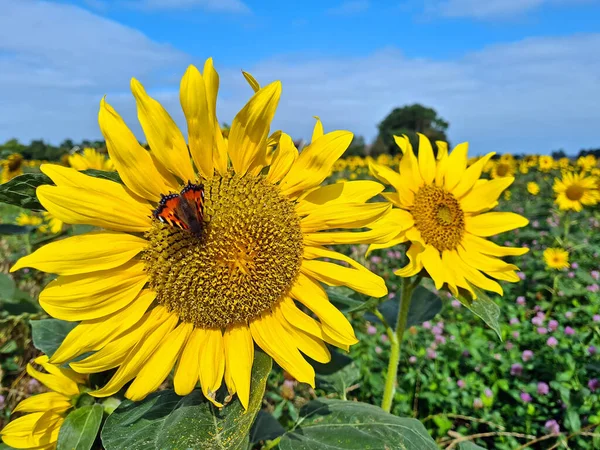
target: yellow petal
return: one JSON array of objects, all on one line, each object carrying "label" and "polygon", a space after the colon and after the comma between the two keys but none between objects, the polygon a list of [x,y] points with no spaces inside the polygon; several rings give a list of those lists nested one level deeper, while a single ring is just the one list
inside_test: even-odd
[{"label": "yellow petal", "polygon": [[314,142],[318,139],[324,135],[324,131],[322,123],[319,117],[317,116],[313,116],[316,120],[311,139],[311,143]]},{"label": "yellow petal", "polygon": [[395,227],[380,227],[364,232],[331,232],[309,233],[304,233],[304,244],[308,246],[313,246],[339,244],[372,244],[374,243],[381,244],[389,242],[398,235],[398,229]]},{"label": "yellow petal", "polygon": [[476,298],[475,294],[471,285],[466,280],[460,269],[461,265],[459,261],[459,257],[456,251],[445,250],[442,254],[442,262],[451,274],[453,284],[449,283],[449,288],[456,297],[458,293],[456,286],[460,287],[470,292],[472,298]]},{"label": "yellow petal", "polygon": [[285,370],[289,373],[297,380],[301,382],[307,383],[313,387],[315,386],[314,381],[315,373],[313,368],[302,356],[281,323],[270,313],[264,313],[260,317],[256,318],[250,322],[250,328],[252,336],[255,342]]},{"label": "yellow petal", "polygon": [[444,267],[438,250],[431,246],[427,246],[424,251],[420,253],[421,260],[423,265],[434,282],[436,289],[440,290],[447,279],[445,266]]},{"label": "yellow petal", "polygon": [[38,412],[26,415],[13,420],[3,428],[0,434],[4,443],[12,448],[31,449],[52,449],[56,447],[56,443],[61,425],[64,421],[63,417],[50,411],[46,412]]},{"label": "yellow petal", "polygon": [[428,138],[424,135],[420,133],[417,133],[419,138],[419,146],[418,159],[420,172],[423,179],[426,184],[432,184],[435,178],[436,170],[436,164],[431,144]]},{"label": "yellow petal", "polygon": [[291,197],[305,190],[318,185],[329,175],[334,164],[340,157],[350,144],[353,137],[352,133],[345,131],[335,131],[324,135],[302,150],[298,158],[290,170],[281,183],[282,194]]},{"label": "yellow petal", "polygon": [[452,261],[456,264],[455,271],[462,274],[468,282],[485,290],[491,291],[500,294],[498,295],[503,295],[503,291],[500,285],[496,282],[486,277],[478,270],[467,263],[459,256]]},{"label": "yellow petal", "polygon": [[259,91],[260,89],[260,85],[252,75],[244,71],[241,72],[248,83],[255,93]]},{"label": "yellow petal", "polygon": [[126,391],[125,397],[133,401],[140,401],[159,387],[171,371],[185,344],[194,327],[191,323],[182,323],[167,335],[162,341],[159,346],[144,364],[134,380]]},{"label": "yellow petal", "polygon": [[103,98],[100,103],[99,118],[99,126],[104,137],[110,158],[124,183],[136,194],[151,201],[159,201],[161,193],[168,193],[169,187],[165,185],[155,166],[149,153],[138,143],[137,139],[124,122],[118,113]]},{"label": "yellow petal", "polygon": [[258,91],[234,118],[229,135],[228,150],[235,172],[240,175],[244,174],[250,169],[264,163],[266,156],[266,140],[269,133],[270,124],[274,117],[281,93],[281,83],[277,81],[270,84]]},{"label": "yellow petal", "polygon": [[397,145],[399,145],[401,149],[404,148],[403,153],[404,153],[399,166],[402,177],[406,179],[406,185],[411,191],[416,192],[424,183],[420,170],[417,158],[414,154],[409,139],[405,136],[402,137],[394,136],[394,139]]},{"label": "yellow petal", "polygon": [[471,217],[466,215],[465,219],[465,228],[468,232],[478,236],[487,237],[491,236],[510,230],[525,226],[530,222],[525,218],[517,214],[509,212],[491,212]]},{"label": "yellow petal", "polygon": [[300,351],[317,362],[325,364],[331,361],[331,354],[321,339],[319,339],[293,326],[287,321],[280,308],[275,308],[275,316],[289,335],[289,339],[293,341]]},{"label": "yellow petal", "polygon": [[459,182],[462,178],[467,167],[468,143],[461,143],[456,146],[450,154],[448,158],[448,164],[444,184],[446,190],[451,191]]},{"label": "yellow petal", "polygon": [[136,79],[132,77],[131,84],[131,89],[136,101],[139,121],[142,127],[148,143],[153,153],[163,166],[185,182],[196,180],[187,146],[184,138],[176,124],[161,104],[149,96],[143,87]]},{"label": "yellow petal", "polygon": [[519,276],[517,275],[515,271],[509,271],[511,270],[507,271],[485,271],[485,274],[496,279],[509,282],[519,282],[520,280]]},{"label": "yellow petal", "polygon": [[57,364],[62,364],[88,351],[95,351],[100,349],[140,321],[156,297],[156,293],[149,290],[143,290],[133,302],[112,314],[91,320],[84,320],[72,330],[64,339],[59,347],[50,358],[50,362]]},{"label": "yellow petal", "polygon": [[463,196],[473,188],[480,177],[484,167],[494,154],[496,152],[491,152],[481,158],[465,170],[465,172],[455,188],[453,188],[452,193],[456,198],[460,198]]},{"label": "yellow petal", "polygon": [[523,247],[522,248],[516,247],[502,247],[492,242],[469,233],[464,233],[462,244],[468,249],[472,248],[482,253],[493,256],[520,256],[528,252],[530,249]]},{"label": "yellow petal", "polygon": [[379,298],[387,294],[387,289],[382,279],[373,273],[345,267],[335,264],[327,262],[314,260],[304,260],[302,264],[301,271],[305,274],[330,286],[346,286],[358,292]]},{"label": "yellow petal", "polygon": [[465,196],[460,201],[461,209],[465,212],[470,213],[479,212],[490,208],[496,202],[503,191],[514,182],[514,177],[503,177],[490,180],[487,183],[476,186]]},{"label": "yellow petal", "polygon": [[[114,394],[120,390],[126,383],[138,375],[150,357],[157,349],[157,348],[175,327],[179,318],[174,314],[169,314],[167,318],[162,321],[159,326],[153,329],[144,339],[139,341],[136,346],[132,348],[116,372],[106,385],[101,389],[89,392],[92,395],[96,397],[106,397]],[[155,317],[159,316],[162,312],[156,312]],[[156,307],[156,310],[163,307]],[[75,368],[75,364],[71,365]]]},{"label": "yellow petal", "polygon": [[227,171],[228,158],[227,153],[227,145],[226,141],[223,137],[221,129],[219,125],[216,113],[216,108],[219,85],[219,76],[214,67],[212,58],[208,58],[205,63],[203,73],[203,77],[205,85],[208,108],[209,115],[213,126],[213,133],[215,141],[213,148],[213,160],[214,166],[221,175],[225,175]]},{"label": "yellow petal", "polygon": [[48,392],[46,393],[38,394],[21,401],[12,412],[13,414],[17,412],[29,413],[34,412],[42,412],[51,411],[57,414],[61,414],[74,406],[73,405],[69,397],[57,392]]},{"label": "yellow petal", "polygon": [[286,297],[279,303],[278,307],[289,324],[309,334],[330,344],[348,351],[350,344],[355,344],[358,340],[354,337],[341,341],[337,340],[325,333],[321,324],[317,321],[299,309],[291,298]]},{"label": "yellow petal", "polygon": [[342,204],[324,205],[313,209],[311,213],[300,221],[301,227],[305,233],[323,230],[327,230],[339,228],[359,228],[368,226],[392,210],[392,206],[388,203],[360,203],[356,204]]},{"label": "yellow petal", "polygon": [[448,169],[448,144],[443,141],[436,141],[437,149],[438,149],[437,160],[438,160],[437,164],[435,181],[435,185],[439,187],[443,187],[446,173]]},{"label": "yellow petal", "polygon": [[51,390],[68,397],[71,397],[79,394],[79,388],[76,382],[64,375],[60,374],[53,374],[40,372],[34,369],[32,365],[28,364],[26,369],[28,374],[43,384]]},{"label": "yellow petal", "polygon": [[296,282],[292,288],[290,295],[312,311],[320,320],[324,331],[338,341],[343,343],[352,344],[358,342],[355,336],[353,328],[344,315],[334,306],[330,302],[324,289],[315,281],[304,274],[300,273]]},{"label": "yellow petal", "polygon": [[410,181],[404,173],[401,175],[390,168],[370,161],[369,164],[369,170],[373,176],[384,183],[392,186],[398,193],[398,206],[411,206],[414,200],[414,194],[410,187]]},{"label": "yellow petal", "polygon": [[395,271],[394,273],[399,276],[404,277],[409,277],[417,274],[423,269],[422,254],[425,249],[420,243],[413,242],[406,254],[409,259],[409,263],[404,267]]},{"label": "yellow petal", "polygon": [[133,261],[119,268],[96,272],[89,274],[61,276],[49,283],[47,287],[42,291],[39,298],[40,304],[44,310],[54,317],[64,320],[78,321],[97,318],[114,312],[124,307],[134,299],[147,281],[147,276],[144,270],[144,263],[140,261]]},{"label": "yellow petal", "polygon": [[184,396],[192,392],[199,380],[200,362],[200,354],[205,334],[200,329],[194,329],[191,334],[183,350],[174,375],[174,388],[177,395]]},{"label": "yellow petal", "polygon": [[223,338],[226,363],[240,401],[245,410],[248,408],[250,389],[251,374],[254,357],[254,344],[250,330],[245,324],[230,326],[224,334]]},{"label": "yellow petal", "polygon": [[371,244],[364,256],[367,257],[375,250],[390,248],[407,241],[406,237],[405,232],[401,231],[402,232],[395,234],[397,235],[388,241],[388,242],[380,244]]},{"label": "yellow petal", "polygon": [[71,237],[50,243],[40,248],[31,254],[19,259],[11,269],[11,273],[24,267],[31,267],[46,272],[62,275],[73,275],[115,268],[122,265],[130,260],[147,246],[148,242],[144,239],[128,234],[116,232],[94,232]]},{"label": "yellow petal", "polygon": [[355,203],[364,203],[378,194],[383,190],[383,186],[376,182],[368,180],[358,180],[331,184],[324,186],[318,187],[299,199],[296,211],[299,215],[307,214],[319,209],[320,206],[327,206]]},{"label": "yellow petal", "polygon": [[212,177],[213,171],[214,121],[210,116],[205,84],[201,74],[195,66],[190,65],[186,71],[181,81],[180,88],[180,102],[187,122],[189,147],[191,155],[196,166],[200,173],[206,178]]},{"label": "yellow petal", "polygon": [[461,245],[457,249],[458,254],[463,261],[472,267],[476,268],[483,271],[505,271],[518,270],[518,267],[512,264],[508,264],[500,259],[488,256],[471,249],[466,250]]},{"label": "yellow petal", "polygon": [[298,157],[298,151],[290,136],[282,132],[277,148],[274,153],[272,161],[266,178],[268,182],[274,184],[282,180],[286,175]]},{"label": "yellow petal", "polygon": [[169,316],[165,308],[161,307],[155,307],[130,328],[116,338],[112,339],[98,351],[78,362],[71,362],[70,365],[76,371],[82,373],[94,373],[106,371],[118,366],[122,363],[130,352],[132,348],[167,320]]},{"label": "yellow petal", "polygon": [[224,406],[216,400],[216,393],[222,383],[225,365],[225,361],[223,337],[220,329],[204,329],[203,343],[200,358],[200,370],[199,377],[202,390],[206,398],[218,407]]}]

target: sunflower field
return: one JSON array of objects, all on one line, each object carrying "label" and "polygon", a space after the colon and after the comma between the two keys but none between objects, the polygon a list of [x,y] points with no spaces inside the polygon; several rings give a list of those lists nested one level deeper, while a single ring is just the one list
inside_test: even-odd
[{"label": "sunflower field", "polygon": [[191,65],[182,78],[180,98],[188,130],[180,130],[163,107],[134,79],[132,89],[147,144],[141,145],[117,112],[102,98],[98,119],[106,147],[78,149],[56,162],[32,161],[15,152],[1,161],[0,217],[0,449],[282,449],[600,449],[600,293],[600,167],[594,155],[571,158],[486,153],[462,143],[454,146],[419,135],[415,146],[406,135],[393,136],[399,151],[393,155],[343,157],[353,138],[348,131],[326,131],[318,118],[309,144],[299,149],[287,133],[270,129],[282,91],[279,81],[262,87],[250,74],[243,73],[254,92],[226,130],[216,119],[218,76],[209,59],[201,72]]}]

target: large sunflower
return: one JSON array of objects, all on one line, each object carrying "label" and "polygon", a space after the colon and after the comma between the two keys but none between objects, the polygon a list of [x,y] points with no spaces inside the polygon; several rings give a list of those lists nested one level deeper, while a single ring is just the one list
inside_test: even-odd
[{"label": "large sunflower", "polygon": [[31,364],[27,364],[27,373],[50,389],[50,392],[35,395],[20,402],[11,413],[28,413],[10,422],[0,431],[0,435],[5,444],[12,448],[25,449],[55,449],[59,431],[68,412],[75,407],[78,403],[83,402],[82,394],[85,389],[80,385],[86,382],[87,377],[68,369],[61,368],[49,363],[46,354],[35,359],[35,363],[41,365],[48,373],[40,372],[34,369]]},{"label": "large sunflower", "polygon": [[584,206],[589,206],[596,205],[600,200],[600,193],[597,189],[597,178],[593,176],[587,176],[583,173],[579,174],[564,172],[561,179],[555,178],[553,189],[557,196],[555,201],[561,210],[568,210],[581,211]]},{"label": "large sunflower", "polygon": [[[189,146],[166,110],[134,79],[131,84],[137,104],[139,118],[151,151],[145,150],[112,107],[102,100],[98,119],[111,158],[124,184],[88,176],[75,170],[54,165],[43,165],[41,169],[56,185],[37,188],[38,199],[49,212],[66,223],[94,225],[106,229],[52,243],[19,260],[12,270],[28,266],[60,275],[40,294],[40,304],[49,314],[60,319],[81,322],[66,338],[50,360],[61,364],[91,350],[96,353],[70,365],[78,372],[89,373],[119,368],[106,385],[91,394],[99,397],[112,395],[134,378],[125,395],[138,401],[157,388],[175,365],[174,388],[180,396],[190,393],[199,380],[204,393],[214,404],[221,405],[214,395],[224,379],[231,395],[236,391],[243,405],[247,407],[255,343],[296,379],[314,385],[314,370],[300,352],[321,363],[331,360],[325,342],[344,349],[358,341],[347,319],[331,304],[321,283],[334,286],[343,285],[376,298],[388,293],[383,280],[349,258],[324,246],[335,244],[385,242],[393,230],[382,227],[360,232],[348,231],[366,227],[390,211],[388,203],[365,203],[384,189],[377,181],[359,181],[319,187],[350,143],[353,135],[343,130],[325,134],[318,120],[311,144],[299,154],[289,135],[282,134],[270,165],[265,164],[269,129],[282,89],[278,81],[258,90],[234,118],[226,146],[215,113],[219,78],[209,58],[202,74],[191,65],[181,81],[180,99],[187,122]],[[191,231],[155,219],[158,205],[175,199],[188,184],[196,194],[204,187],[203,220],[194,215],[203,211],[189,203],[171,219],[198,219]],[[318,321],[304,311],[311,310]]]},{"label": "large sunflower", "polygon": [[518,214],[507,212],[487,212],[497,205],[499,196],[513,181],[513,177],[504,177],[491,180],[479,179],[483,168],[494,153],[489,153],[467,168],[468,144],[459,144],[449,155],[446,143],[438,142],[438,155],[436,160],[429,140],[423,135],[419,135],[419,146],[418,159],[414,154],[409,141],[403,137],[394,137],[403,154],[398,173],[386,167],[375,164],[370,165],[373,175],[383,182],[394,187],[397,192],[382,194],[398,208],[380,220],[381,224],[395,224],[398,233],[388,244],[372,244],[370,249],[385,248],[405,242],[411,242],[407,254],[410,261],[407,266],[395,272],[398,276],[407,277],[415,275],[425,269],[439,290],[445,283],[454,295],[458,295],[458,288],[466,289],[475,297],[472,286],[502,294],[502,288],[494,279],[515,282],[519,280],[515,265],[506,263],[497,257],[512,255],[521,255],[527,252],[527,248],[502,247],[484,239],[502,232],[527,225],[528,220]]},{"label": "large sunflower", "polygon": [[94,169],[108,171],[114,171],[114,164],[107,156],[92,148],[85,148],[79,153],[75,153],[68,156],[68,160],[69,166],[74,168],[80,171],[90,169]]}]

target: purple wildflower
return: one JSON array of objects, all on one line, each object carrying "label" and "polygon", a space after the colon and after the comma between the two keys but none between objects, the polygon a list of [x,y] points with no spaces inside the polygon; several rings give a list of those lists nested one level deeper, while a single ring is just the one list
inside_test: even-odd
[{"label": "purple wildflower", "polygon": [[575,334],[575,330],[571,327],[570,326],[566,326],[564,331],[565,335],[571,336]]},{"label": "purple wildflower", "polygon": [[483,407],[483,401],[478,397],[479,398],[475,398],[473,402],[473,408],[478,409],[484,408]]},{"label": "purple wildflower", "polygon": [[518,363],[515,363],[511,365],[510,374],[514,376],[518,376],[522,374],[523,368],[523,366],[522,365]]},{"label": "purple wildflower", "polygon": [[[530,361],[533,357],[534,355],[532,351],[530,350],[524,350],[522,353],[522,360],[525,362]],[[511,372],[512,374],[512,371]]]},{"label": "purple wildflower", "polygon": [[547,383],[543,382],[538,382],[537,387],[537,391],[538,395],[547,395],[549,392],[549,386]]},{"label": "purple wildflower", "polygon": [[548,331],[547,330],[545,327],[538,327],[537,329],[537,333],[543,335],[547,334]]},{"label": "purple wildflower", "polygon": [[372,335],[378,334],[377,333],[377,329],[376,327],[372,325],[368,325],[367,328],[367,334]]},{"label": "purple wildflower", "polygon": [[546,422],[544,427],[552,434],[559,434],[560,432],[560,427],[556,420],[552,419]]},{"label": "purple wildflower", "polygon": [[593,392],[597,391],[600,387],[600,382],[598,379],[594,378],[595,379],[590,379],[588,382],[588,388],[589,388],[591,392]]},{"label": "purple wildflower", "polygon": [[528,403],[532,401],[532,398],[530,394],[525,392],[521,392],[520,395],[521,400],[526,403]]},{"label": "purple wildflower", "polygon": [[549,346],[553,348],[557,346],[558,345],[558,341],[554,336],[550,336],[552,337],[549,337],[546,343]]},{"label": "purple wildflower", "polygon": [[558,321],[554,320],[550,320],[548,324],[548,329],[553,332],[554,331],[558,328],[559,324]]},{"label": "purple wildflower", "polygon": [[525,297],[523,296],[518,296],[516,300],[517,304],[522,306],[525,305],[526,301]]},{"label": "purple wildflower", "polygon": [[461,379],[457,381],[457,386],[462,389],[463,388],[467,385],[466,384],[464,380]]}]

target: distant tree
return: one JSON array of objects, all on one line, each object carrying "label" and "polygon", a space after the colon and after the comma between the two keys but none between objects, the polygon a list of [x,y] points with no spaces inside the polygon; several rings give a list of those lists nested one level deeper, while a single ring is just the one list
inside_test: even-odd
[{"label": "distant tree", "polygon": [[355,135],[348,148],[344,153],[344,157],[353,156],[365,156],[366,143],[364,137]]},{"label": "distant tree", "polygon": [[74,146],[74,144],[72,140],[70,139],[66,139],[58,146],[61,148],[69,150],[73,148]]},{"label": "distant tree", "polygon": [[562,149],[558,150],[556,150],[551,153],[551,155],[554,159],[558,159],[563,158],[567,156],[564,150]]},{"label": "distant tree", "polygon": [[374,142],[370,145],[368,149],[367,154],[373,157],[376,157],[381,154],[388,153],[388,149],[386,145],[385,145],[381,136],[378,136]]},{"label": "distant tree", "polygon": [[393,136],[404,134],[408,136],[416,152],[418,148],[418,138],[417,133],[421,133],[428,137],[433,142],[437,140],[447,141],[446,131],[449,127],[449,123],[441,118],[434,109],[418,104],[414,104],[395,109],[378,125],[379,135],[389,154],[396,154],[399,150],[394,141]]}]

